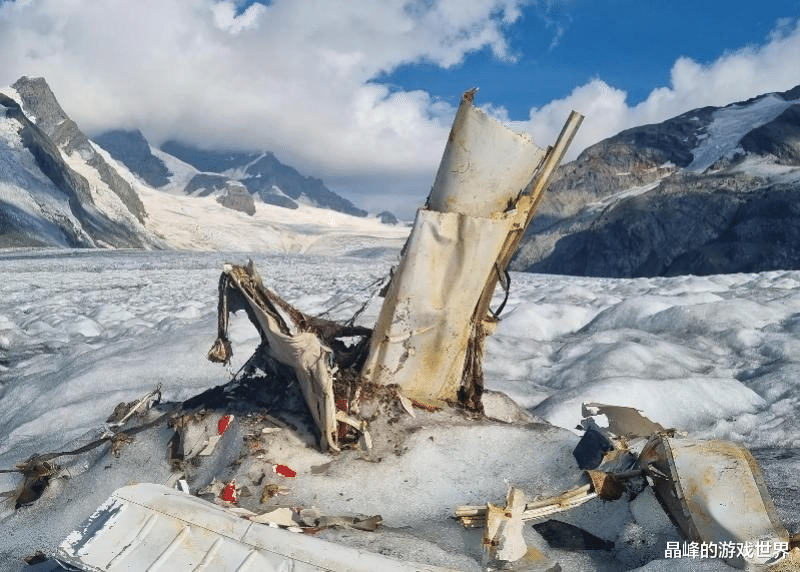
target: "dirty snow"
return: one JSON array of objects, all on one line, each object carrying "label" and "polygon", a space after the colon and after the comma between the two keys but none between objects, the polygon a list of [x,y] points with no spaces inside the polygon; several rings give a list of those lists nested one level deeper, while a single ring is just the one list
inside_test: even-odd
[{"label": "dirty snow", "polygon": [[729,170],[733,173],[742,173],[750,176],[761,177],[775,183],[793,183],[800,180],[800,167],[791,165],[781,165],[776,163],[774,157],[766,156],[748,155],[744,160],[734,166]]},{"label": "dirty snow", "polygon": [[[413,545],[441,565],[478,570],[480,531],[464,531],[448,517],[453,505],[502,501],[507,485],[520,485],[532,496],[571,487],[578,472],[571,455],[584,400],[637,407],[654,421],[686,431],[692,437],[732,439],[751,447],[761,462],[778,510],[791,533],[799,529],[800,490],[795,479],[800,464],[800,271],[757,274],[618,280],[513,273],[511,295],[496,333],[488,339],[485,366],[487,387],[507,393],[533,415],[555,426],[528,431],[512,426],[430,424],[411,436],[404,451],[373,464],[355,460],[318,475],[309,468],[331,460],[298,440],[275,455],[301,473],[289,485],[312,495],[330,513],[382,514],[388,530],[383,536],[354,535],[348,541],[403,555]],[[92,438],[118,402],[134,400],[161,383],[165,400],[183,400],[230,379],[258,343],[258,334],[243,316],[235,315],[230,329],[235,359],[228,367],[208,363],[204,356],[216,336],[217,281],[224,261],[243,262],[251,255],[268,285],[307,312],[318,313],[333,308],[332,317],[349,318],[398,258],[394,240],[354,238],[343,250],[351,255],[45,250],[0,251],[0,469],[10,468],[30,455],[80,446]],[[22,559],[40,549],[48,552],[118,487],[136,481],[166,482],[165,444],[170,435],[158,433],[158,438],[136,440],[119,458],[91,456],[67,462],[69,479],[60,479],[37,503],[14,512],[5,503],[0,511],[5,536],[0,541],[0,569],[16,572],[53,570],[52,562],[28,568]],[[550,552],[565,570],[731,570],[719,560],[664,560],[666,542],[680,539],[648,490],[631,503],[593,501],[562,518],[617,544],[611,553]],[[0,474],[0,491],[13,489],[19,483],[15,474]],[[366,323],[375,318],[377,303],[364,314]]]}]

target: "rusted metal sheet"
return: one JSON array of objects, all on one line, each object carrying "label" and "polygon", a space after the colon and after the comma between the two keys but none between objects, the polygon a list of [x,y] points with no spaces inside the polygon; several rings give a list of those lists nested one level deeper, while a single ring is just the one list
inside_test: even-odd
[{"label": "rusted metal sheet", "polygon": [[395,560],[378,554],[352,548],[243,519],[218,506],[161,485],[141,484],[118,489],[78,530],[71,533],[58,547],[55,559],[78,570],[97,572],[145,571],[154,572],[285,572],[372,572],[378,570],[390,572],[449,572],[444,568]]},{"label": "rusted metal sheet", "polygon": [[510,216],[501,216],[491,219],[479,219],[455,213],[442,213],[420,209],[406,248],[406,253],[397,268],[381,309],[370,345],[370,352],[362,371],[362,377],[369,381],[385,385],[398,384],[409,398],[454,400],[461,384],[474,310],[484,287],[487,275],[492,272],[497,255],[513,223]]},{"label": "rusted metal sheet", "polygon": [[412,398],[457,402],[479,410],[482,388],[482,363],[483,341],[492,329],[489,305],[496,286],[533,215],[542,193],[580,123],[580,114],[571,116],[556,145],[546,152],[535,145],[528,136],[514,132],[473,106],[473,90],[463,96],[426,208],[419,210],[402,259],[392,278],[370,342],[370,352],[361,371],[362,380],[385,385],[398,384],[404,393]]},{"label": "rusted metal sheet", "polygon": [[[322,446],[337,451],[336,409],[333,390],[334,368],[331,349],[325,345],[317,334],[303,330],[287,308],[282,308],[277,302],[280,298],[266,289],[252,264],[248,267],[226,264],[223,271],[242,295],[251,309],[248,315],[255,318],[262,336],[267,342],[270,355],[279,362],[293,368],[306,402],[315,421],[321,432]],[[227,309],[224,316],[227,320]]]},{"label": "rusted metal sheet", "polygon": [[737,545],[769,546],[770,550],[752,552],[750,556],[741,553],[725,559],[731,565],[741,569],[758,570],[775,555],[774,547],[788,544],[788,533],[781,523],[765,485],[762,473],[755,460],[745,447],[734,442],[679,439],[658,435],[651,438],[640,454],[640,465],[653,479],[656,493],[687,539],[700,543],[733,543]]},{"label": "rusted metal sheet", "polygon": [[642,415],[640,411],[634,408],[596,403],[587,403],[582,405],[582,413],[584,417],[600,415],[605,415],[608,420],[608,430],[615,435],[623,437],[648,437],[657,433],[665,431],[664,427]]}]

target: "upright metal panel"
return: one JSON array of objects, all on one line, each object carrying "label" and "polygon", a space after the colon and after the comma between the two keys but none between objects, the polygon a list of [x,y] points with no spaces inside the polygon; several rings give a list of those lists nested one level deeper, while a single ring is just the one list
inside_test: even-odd
[{"label": "upright metal panel", "polygon": [[481,408],[483,339],[493,329],[488,311],[492,294],[533,214],[543,190],[580,124],[581,116],[573,112],[555,146],[547,151],[537,147],[527,135],[514,132],[472,105],[472,90],[462,98],[426,208],[419,210],[401,262],[395,270],[370,341],[370,352],[361,371],[363,380],[385,385],[398,384],[405,395],[422,400],[459,401],[468,407]]},{"label": "upright metal panel", "polygon": [[[697,543],[713,543],[718,547],[725,543],[757,545],[767,543],[772,548],[778,543],[788,543],[788,533],[780,521],[773,503],[767,491],[761,471],[750,452],[741,444],[715,440],[707,441],[671,438],[658,435],[651,439],[640,454],[640,463],[645,470],[654,465],[656,471],[650,470],[657,494],[679,526],[684,536]],[[766,554],[755,554],[747,557],[742,553],[725,559],[730,565],[747,570],[758,570],[774,555],[772,549]]]},{"label": "upright metal panel", "polygon": [[527,134],[515,132],[472,105],[472,92],[468,92],[461,100],[428,201],[427,208],[437,211],[458,213],[476,217],[486,217],[506,211],[527,187],[545,156],[545,150],[538,147]]}]

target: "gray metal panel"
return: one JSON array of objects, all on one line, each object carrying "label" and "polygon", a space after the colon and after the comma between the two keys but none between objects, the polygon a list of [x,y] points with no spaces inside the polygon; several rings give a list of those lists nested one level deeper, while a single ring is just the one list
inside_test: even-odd
[{"label": "gray metal panel", "polygon": [[88,572],[248,572],[370,572],[378,570],[389,572],[448,572],[443,568],[398,561],[383,556],[252,522],[237,516],[216,505],[160,485],[140,484],[119,489],[77,530],[73,532],[61,543],[55,556],[58,561]]}]

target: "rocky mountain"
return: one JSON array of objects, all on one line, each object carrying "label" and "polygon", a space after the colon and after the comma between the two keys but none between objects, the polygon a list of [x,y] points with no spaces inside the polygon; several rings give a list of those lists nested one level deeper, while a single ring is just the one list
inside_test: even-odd
[{"label": "rocky mountain", "polygon": [[214,196],[221,205],[253,215],[256,201],[296,210],[300,202],[361,217],[367,213],[327,188],[321,179],[303,176],[295,169],[282,163],[270,152],[217,151],[202,149],[174,140],[166,141],[158,151],[180,160],[194,170],[179,177],[159,158],[139,130],[112,130],[97,135],[94,140],[143,181],[154,188],[172,188],[192,196]]},{"label": "rocky mountain", "polygon": [[123,130],[119,129],[105,132],[95,136],[93,140],[108,152],[115,159],[126,165],[131,171],[152,187],[156,188],[166,186],[170,181],[171,173],[162,160],[154,156],[148,142],[140,130]]},{"label": "rocky mountain", "polygon": [[800,267],[800,86],[786,92],[767,94],[720,108],[706,107],[688,112],[661,123],[629,129],[586,149],[577,160],[560,168],[511,267],[516,269],[547,273],[618,277],[747,272]]},{"label": "rocky mountain", "polygon": [[[210,190],[221,187],[224,179],[237,182],[244,186],[251,195],[265,203],[294,209],[301,202],[361,217],[366,216],[366,212],[354,206],[351,202],[328,189],[322,180],[300,174],[296,169],[282,163],[270,152],[254,152],[214,151],[202,149],[170,139],[161,146],[161,150],[196,168],[200,173],[187,183],[186,192],[190,194],[196,193],[200,189]],[[209,178],[208,173],[219,175],[215,178]],[[213,181],[213,187],[207,184]]]},{"label": "rocky mountain", "polygon": [[0,224],[0,247],[41,246],[153,248],[161,246],[161,241],[144,227],[147,214],[139,197],[128,182],[106,161],[75,123],[64,112],[44,79],[23,77],[9,88],[0,89]]}]

